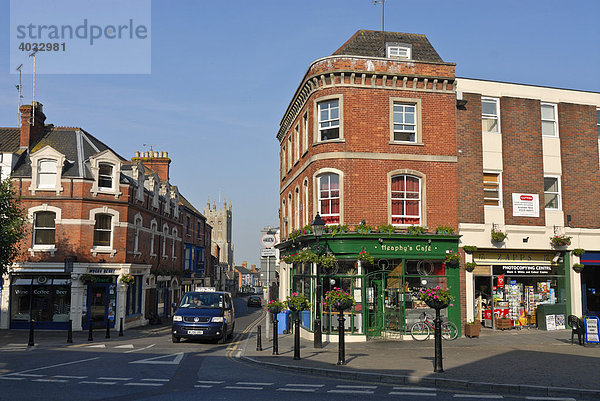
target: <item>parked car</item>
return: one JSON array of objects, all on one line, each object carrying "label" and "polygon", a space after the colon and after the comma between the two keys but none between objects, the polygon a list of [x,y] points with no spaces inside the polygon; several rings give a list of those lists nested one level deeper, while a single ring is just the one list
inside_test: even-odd
[{"label": "parked car", "polygon": [[262,301],[260,297],[258,296],[250,296],[248,299],[247,304],[249,307],[252,306],[261,307],[262,305]]},{"label": "parked car", "polygon": [[233,335],[235,324],[235,312],[231,294],[227,292],[207,291],[194,291],[185,293],[178,305],[174,304],[177,309],[173,317],[172,326],[172,342],[177,343],[183,338],[217,339],[222,344]]}]

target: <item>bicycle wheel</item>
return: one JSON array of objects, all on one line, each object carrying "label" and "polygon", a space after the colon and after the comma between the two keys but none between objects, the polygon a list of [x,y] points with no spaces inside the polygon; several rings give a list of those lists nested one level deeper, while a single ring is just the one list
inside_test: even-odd
[{"label": "bicycle wheel", "polygon": [[414,340],[419,341],[423,341],[428,339],[430,335],[430,328],[423,322],[418,322],[414,324],[413,324],[411,328],[411,335]]},{"label": "bicycle wheel", "polygon": [[442,325],[442,337],[446,340],[453,340],[457,338],[458,334],[458,330],[456,325],[452,322],[448,321],[449,322],[444,322]]}]

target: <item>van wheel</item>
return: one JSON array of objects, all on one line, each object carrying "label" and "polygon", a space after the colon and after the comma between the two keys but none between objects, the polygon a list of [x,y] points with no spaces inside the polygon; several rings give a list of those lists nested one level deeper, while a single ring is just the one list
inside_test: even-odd
[{"label": "van wheel", "polygon": [[180,338],[173,335],[172,338],[172,342],[174,343],[178,343],[180,342]]}]

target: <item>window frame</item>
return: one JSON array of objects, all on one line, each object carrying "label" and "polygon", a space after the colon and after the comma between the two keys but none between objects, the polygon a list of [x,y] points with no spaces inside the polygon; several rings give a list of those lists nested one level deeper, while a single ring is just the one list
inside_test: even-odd
[{"label": "window frame", "polygon": [[[415,98],[390,97],[389,104],[390,140],[389,144],[412,145],[423,145],[422,132],[422,122],[421,109],[422,104],[421,99]],[[415,128],[415,137],[414,141],[406,141],[396,140],[395,137],[394,107],[396,104],[404,106],[414,106],[415,108],[414,122]]]},{"label": "window frame", "polygon": [[[314,99],[314,111],[316,114],[316,118],[313,118],[313,125],[314,131],[313,138],[313,142],[316,143],[342,142],[344,141],[343,128],[343,94],[335,94],[337,95],[325,96]],[[320,128],[321,120],[320,105],[334,100],[338,100],[338,136],[339,137],[325,140],[321,140],[321,126]]]},{"label": "window frame", "polygon": [[303,132],[302,151],[302,155],[308,152],[309,144],[309,139],[310,135],[309,128],[308,111],[305,111],[302,117],[302,128]]},{"label": "window frame", "polygon": [[[502,208],[503,206],[502,180],[502,172],[496,171],[484,170],[482,174],[483,194],[483,199],[484,207],[492,208]],[[498,199],[498,205],[485,205],[486,197],[485,195],[486,189],[485,187],[486,183],[490,183],[490,181],[485,181],[485,174],[492,174],[497,175],[498,179],[497,185]],[[496,198],[488,198],[492,200]],[[492,191],[487,191],[490,192]]]},{"label": "window frame", "polygon": [[[341,216],[342,214],[342,190],[341,192],[342,181],[341,176],[335,172],[328,171],[326,172],[322,172],[316,176],[317,194],[316,192],[317,200],[317,211],[321,217],[326,223],[328,225],[333,225],[342,224]],[[322,197],[321,180],[324,176],[329,176],[328,187],[329,196],[324,198]],[[331,196],[331,177],[336,175],[338,182],[338,196],[336,197]],[[324,214],[322,208],[322,201],[328,201],[329,205],[330,213]],[[332,205],[332,201],[336,199],[338,200],[338,213],[331,213]]]},{"label": "window frame", "polygon": [[[97,213],[94,217],[94,225],[93,246],[96,248],[111,248],[113,243],[113,216],[109,214],[105,213]],[[109,237],[108,244],[104,244],[99,241],[96,236],[97,232],[98,234],[105,233],[109,233]],[[105,217],[109,218],[109,228],[102,228],[98,227],[99,223],[99,217]]]},{"label": "window frame", "polygon": [[157,255],[155,252],[155,237],[158,233],[158,226],[157,221],[153,219],[151,222],[151,226],[150,227],[152,234],[150,244],[150,256],[152,257],[156,257]]},{"label": "window frame", "polygon": [[[501,134],[501,126],[500,105],[500,98],[493,97],[489,97],[481,96],[481,113],[482,133]],[[485,118],[490,119],[490,116],[495,117],[497,124],[497,131],[484,131],[483,119]],[[483,109],[483,101],[491,102],[495,103],[496,107],[496,115],[484,114]]]},{"label": "window frame", "polygon": [[143,226],[143,221],[142,217],[138,215],[138,216],[135,217],[134,222],[134,255],[140,255],[141,253],[139,250],[139,243],[140,237],[139,239]]},{"label": "window frame", "polygon": [[[63,189],[61,184],[63,167],[66,159],[65,155],[64,155],[48,145],[38,151],[30,154],[31,168],[31,183],[28,189],[30,190],[32,195],[35,195],[36,191],[55,191],[58,196]],[[54,161],[56,164],[55,183],[52,187],[48,185],[40,187],[39,175],[40,165],[41,161]]]},{"label": "window frame", "polygon": [[[398,59],[405,60],[412,60],[412,46],[408,44],[400,43],[386,43],[386,58]],[[398,54],[400,50],[404,50],[406,54],[406,57],[403,56],[399,54],[392,56],[391,52],[397,50]]]},{"label": "window frame", "polygon": [[[55,190],[56,186],[58,171],[58,163],[56,159],[45,158],[38,160],[37,175],[37,190]],[[53,165],[54,171],[52,172],[42,171],[42,165]],[[50,180],[52,184],[42,184],[42,176],[46,175],[52,179],[48,178],[44,181]]]},{"label": "window frame", "polygon": [[293,156],[293,151],[292,134],[288,135],[287,144],[287,171],[290,172],[292,168],[294,163],[292,158]]},{"label": "window frame", "polygon": [[[102,192],[114,192],[115,181],[114,172],[115,168],[114,164],[105,162],[99,162],[98,165],[98,175],[97,179],[98,183],[98,190]],[[106,174],[101,172],[103,167],[107,167],[110,168],[110,174]],[[102,185],[101,184],[102,181],[107,181],[110,180],[110,186]]]},{"label": "window frame", "polygon": [[294,129],[293,147],[294,161],[294,165],[299,161],[300,157],[300,125],[298,124],[297,123]]},{"label": "window frame", "polygon": [[[57,215],[55,211],[49,210],[38,210],[33,213],[33,224],[32,247],[41,249],[46,248],[46,249],[55,248],[56,242],[56,219]],[[53,223],[54,223],[52,227],[48,226],[48,227],[37,226],[37,219],[39,214],[50,214],[54,215]],[[36,243],[38,231],[53,231],[53,239],[51,243]]]},{"label": "window frame", "polygon": [[172,230],[172,235],[171,254],[172,260],[176,260],[177,259],[176,252],[176,240],[178,235],[178,231],[176,227],[173,227]]},{"label": "window frame", "polygon": [[[405,171],[398,171],[389,175],[389,190],[388,192],[389,206],[390,224],[396,227],[420,226],[424,226],[424,177],[420,173],[409,171],[403,170]],[[394,198],[394,192],[401,192],[399,191],[393,191],[393,183],[395,178],[403,176],[404,182],[404,193],[407,193],[406,186],[406,177],[416,178],[419,186],[418,198],[398,197]],[[405,214],[403,215],[393,215],[393,208],[394,200],[399,200],[404,204],[403,209],[406,213],[406,202],[413,201],[416,199],[418,202],[418,216]],[[418,219],[418,223],[394,223],[394,218],[407,219]]]},{"label": "window frame", "polygon": [[[541,102],[540,105],[540,110],[541,132],[542,136],[547,137],[559,137],[558,122],[558,109],[557,104],[553,103]],[[553,111],[553,120],[544,119],[543,116],[542,109],[544,106],[548,107],[548,106],[552,107]],[[544,122],[553,122],[553,135],[544,134],[544,130],[543,128]]]},{"label": "window frame", "polygon": [[[557,175],[544,175],[544,209],[547,210],[558,210],[558,211],[562,210],[562,194],[561,177]],[[557,192],[552,192],[546,191],[546,185],[545,183],[546,179],[552,179],[556,180],[557,188]],[[557,202],[557,208],[550,207],[546,207],[547,202],[546,201],[546,194],[552,194],[556,196]]]}]

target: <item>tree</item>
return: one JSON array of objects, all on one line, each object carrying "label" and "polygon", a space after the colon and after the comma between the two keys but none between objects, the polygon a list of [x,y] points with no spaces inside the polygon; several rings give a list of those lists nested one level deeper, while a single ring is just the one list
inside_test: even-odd
[{"label": "tree", "polygon": [[18,200],[15,194],[10,177],[0,181],[0,275],[5,273],[7,269],[19,252],[18,244],[25,235],[26,231],[26,217],[23,211],[18,204]]}]

